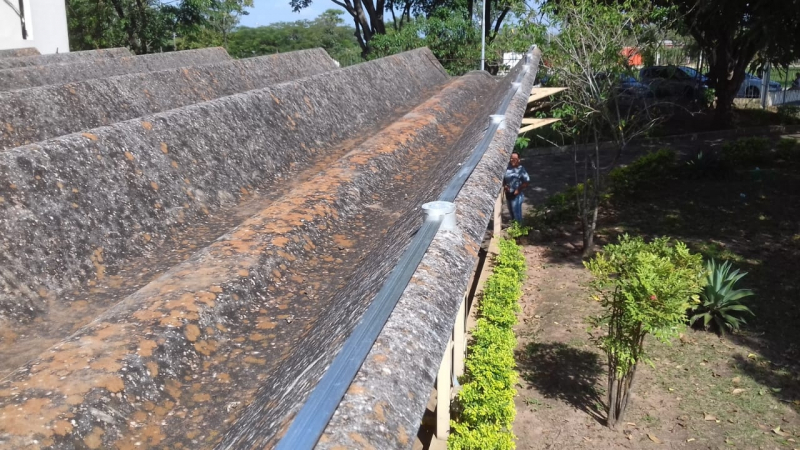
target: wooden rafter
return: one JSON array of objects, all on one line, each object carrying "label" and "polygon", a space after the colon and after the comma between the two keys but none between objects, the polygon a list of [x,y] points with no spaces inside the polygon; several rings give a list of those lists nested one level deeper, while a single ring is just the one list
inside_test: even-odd
[{"label": "wooden rafter", "polygon": [[560,121],[560,119],[550,118],[539,119],[535,118],[522,118],[522,124],[527,125],[519,129],[518,133],[522,133],[538,128]]},{"label": "wooden rafter", "polygon": [[553,88],[533,88],[531,91],[531,95],[529,96],[528,103],[543,99],[567,89],[563,87],[555,87]]}]

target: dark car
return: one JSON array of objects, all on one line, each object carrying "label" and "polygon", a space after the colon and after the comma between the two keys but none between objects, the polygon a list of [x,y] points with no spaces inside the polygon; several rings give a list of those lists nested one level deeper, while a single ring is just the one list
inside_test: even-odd
[{"label": "dark car", "polygon": [[707,86],[699,79],[692,77],[688,73],[677,66],[653,66],[651,67],[646,67],[640,70],[640,82],[650,88],[658,98],[672,98],[688,100],[694,100],[701,99]]}]

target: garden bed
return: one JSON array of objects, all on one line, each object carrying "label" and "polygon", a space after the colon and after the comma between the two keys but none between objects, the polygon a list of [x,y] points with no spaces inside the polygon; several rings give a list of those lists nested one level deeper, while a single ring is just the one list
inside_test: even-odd
[{"label": "garden bed", "polygon": [[[666,235],[682,240],[706,256],[726,259],[749,273],[739,284],[757,292],[749,304],[756,315],[740,333],[719,336],[710,332],[688,329],[670,347],[648,339],[654,366],[641,366],[634,386],[632,403],[623,422],[615,432],[605,427],[606,356],[589,341],[587,317],[600,312],[600,305],[591,299],[587,284],[591,278],[580,260],[580,232],[577,223],[531,233],[524,248],[528,264],[518,335],[517,359],[520,373],[515,428],[518,449],[628,448],[747,449],[800,448],[800,330],[797,326],[800,310],[796,305],[800,287],[796,272],[800,251],[800,168],[783,160],[762,164],[756,173],[752,167],[735,167],[724,175],[693,178],[669,176],[624,201],[614,201],[601,211],[597,244],[607,243],[623,232],[650,237]],[[571,154],[532,157],[526,163],[534,180],[528,193],[532,204],[541,204],[544,198],[562,189],[571,177]],[[675,144],[683,158],[724,145],[719,140]]]}]

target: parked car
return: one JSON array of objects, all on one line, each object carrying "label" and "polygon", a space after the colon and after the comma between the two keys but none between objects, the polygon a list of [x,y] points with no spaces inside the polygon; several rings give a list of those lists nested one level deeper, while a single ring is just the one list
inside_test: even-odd
[{"label": "parked car", "polygon": [[[763,80],[755,75],[746,72],[745,78],[737,93],[737,97],[754,98],[760,98]],[[768,92],[779,92],[782,90],[782,86],[779,82],[770,81],[768,85]]]},{"label": "parked car", "polygon": [[691,76],[688,73],[677,66],[653,66],[640,69],[640,82],[650,88],[658,98],[678,98],[688,100],[697,100],[702,98],[704,92],[707,87],[702,81]]},{"label": "parked car", "polygon": [[708,84],[708,79],[706,75],[704,75],[695,69],[691,67],[685,66],[678,66],[679,69],[687,73],[690,77],[698,80],[702,83],[707,86]]}]

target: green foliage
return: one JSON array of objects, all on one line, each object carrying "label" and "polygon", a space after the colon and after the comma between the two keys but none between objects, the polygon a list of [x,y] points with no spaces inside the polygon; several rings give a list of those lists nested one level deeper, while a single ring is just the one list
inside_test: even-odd
[{"label": "green foliage", "polygon": [[521,287],[525,271],[525,260],[520,247],[512,240],[501,239],[499,243],[500,252],[495,261],[495,268],[486,282],[478,311],[479,317],[473,332],[466,362],[466,370],[456,402],[457,420],[451,421],[451,434],[448,440],[448,448],[461,450],[506,449],[511,450],[515,448],[514,437],[511,428],[516,412],[514,404],[516,376],[514,350],[517,344],[513,328],[517,321],[516,315],[519,310],[518,301],[522,294]]},{"label": "green foliage", "polygon": [[526,149],[530,143],[531,139],[527,137],[523,136],[518,136],[515,142],[514,148],[516,152],[519,152]]},{"label": "green foliage", "polygon": [[795,138],[782,138],[776,145],[777,158],[786,162],[800,162],[800,146]]},{"label": "green foliage", "polygon": [[778,117],[781,124],[790,125],[800,123],[800,108],[796,105],[782,105],[777,107],[777,111]]},{"label": "green foliage", "polygon": [[406,24],[398,31],[390,30],[384,35],[375,35],[370,42],[370,59],[378,58],[421,47],[428,47],[451,75],[461,75],[471,70],[477,69],[480,58],[480,31],[466,18],[466,14],[462,11],[448,10],[437,10],[431,17],[419,17]]},{"label": "green foliage", "polygon": [[596,343],[607,355],[609,364],[608,423],[613,427],[621,420],[628,404],[632,379],[639,361],[648,361],[644,346],[644,339],[648,334],[663,342],[667,342],[678,334],[685,321],[685,312],[690,306],[689,299],[701,289],[703,276],[702,257],[693,253],[681,242],[672,242],[668,237],[658,238],[647,244],[641,237],[630,238],[627,234],[620,237],[617,244],[605,245],[603,252],[584,264],[594,276],[592,283],[596,298],[606,310],[601,316],[592,318],[591,322],[596,326],[607,325],[608,333],[595,339]]},{"label": "green foliage", "polygon": [[732,267],[730,261],[719,264],[713,259],[707,262],[706,284],[701,292],[700,297],[692,309],[693,314],[690,319],[690,323],[694,324],[702,320],[703,327],[707,329],[713,324],[720,333],[724,332],[726,328],[732,331],[738,330],[741,324],[745,324],[746,320],[740,316],[746,314],[754,315],[750,309],[742,303],[744,298],[754,295],[751,290],[743,289],[737,289],[733,286],[748,273],[737,270],[731,271]]},{"label": "green foliage", "polygon": [[625,197],[635,193],[642,188],[657,186],[660,181],[674,168],[677,160],[676,153],[670,149],[663,149],[656,152],[650,153],[639,158],[627,166],[618,167],[611,171],[608,178],[610,190],[613,195]]},{"label": "green foliage", "polygon": [[[97,2],[89,0],[68,0],[66,6],[70,48],[75,51],[111,47],[128,47],[138,54],[180,49],[225,45],[230,32],[236,27],[241,16],[247,14],[244,8],[253,6],[252,0],[180,0],[176,2],[162,2],[154,0],[112,0],[108,2]],[[172,39],[176,33],[180,39]]]},{"label": "green foliage", "polygon": [[767,138],[749,137],[730,142],[724,143],[722,151],[722,160],[729,166],[734,168],[751,167],[757,165],[766,163],[769,159],[770,142]]},{"label": "green foliage", "polygon": [[689,178],[697,179],[701,179],[722,174],[723,167],[716,153],[710,151],[706,152],[701,151],[686,163],[686,173]]},{"label": "green foliage", "polygon": [[254,28],[239,28],[232,32],[229,39],[229,52],[233,57],[242,58],[314,48],[322,48],[328,52],[332,58],[339,61],[344,66],[361,61],[359,46],[353,35],[354,29],[350,26],[346,26],[341,16],[341,11],[333,10],[328,10],[314,20],[305,20],[277,23],[266,26]]},{"label": "green foliage", "polygon": [[507,429],[499,425],[488,423],[479,424],[475,426],[471,426],[453,421],[451,424],[451,434],[448,440],[448,450],[513,450],[516,448],[513,434]]},{"label": "green foliage", "polygon": [[551,228],[565,223],[574,222],[578,217],[578,205],[579,199],[583,194],[583,189],[584,185],[582,183],[575,186],[571,186],[564,191],[556,193],[546,198],[543,207],[537,208],[530,213],[529,219],[532,226],[536,228],[543,227]]},{"label": "green foliage", "polygon": [[509,268],[515,270],[520,281],[524,280],[526,264],[524,255],[522,253],[522,247],[512,240],[500,239],[498,243],[500,251],[496,258],[496,262],[498,269],[503,268]]},{"label": "green foliage", "polygon": [[517,221],[512,221],[511,225],[506,231],[509,237],[516,239],[523,236],[527,236],[530,231],[530,227],[523,225]]}]

